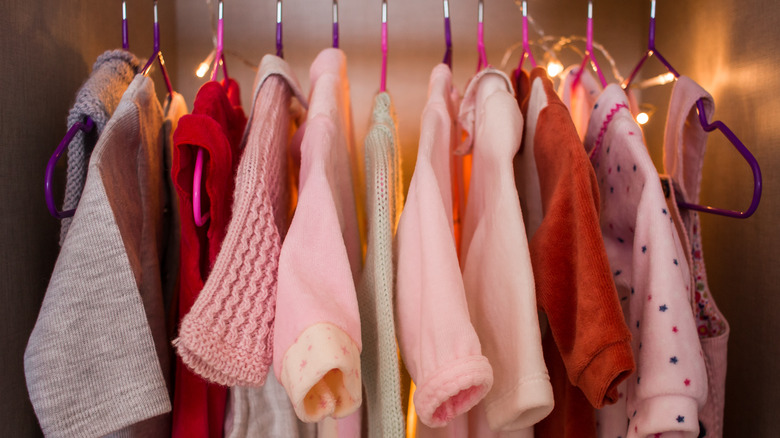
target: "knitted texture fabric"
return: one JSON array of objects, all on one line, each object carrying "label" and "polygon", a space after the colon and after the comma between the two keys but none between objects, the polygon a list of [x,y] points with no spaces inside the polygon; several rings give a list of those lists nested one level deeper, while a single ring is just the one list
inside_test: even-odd
[{"label": "knitted texture fabric", "polygon": [[[140,67],[140,61],[130,52],[123,50],[111,50],[103,53],[97,58],[90,76],[78,91],[75,102],[69,113],[67,120],[68,129],[78,122],[84,122],[88,116],[95,124],[94,132],[85,135],[81,130],[76,134],[68,146],[67,179],[63,204],[63,210],[76,209],[85,184],[89,159],[96,141],[113,114],[125,91]],[[62,246],[73,218],[62,218],[59,244]]]},{"label": "knitted texture fabric", "polygon": [[[181,268],[179,274],[178,309],[180,318],[188,314],[199,294],[221,247],[230,217],[235,171],[241,156],[240,144],[247,120],[241,107],[237,83],[230,78],[220,83],[213,81],[205,83],[200,89],[195,100],[192,114],[183,116],[174,135],[174,156],[172,173],[179,201],[181,223]],[[176,370],[172,437],[177,438],[204,438],[221,436],[223,430],[227,388],[206,381],[186,367],[179,358]],[[193,180],[197,155],[201,149],[204,156],[202,186],[207,196],[203,196],[202,214],[209,213],[209,221],[199,228],[194,221],[192,202]]]},{"label": "knitted texture fabric", "polygon": [[255,95],[249,120],[243,140],[243,152],[236,174],[232,214],[222,246],[207,280],[192,308],[182,321],[176,345],[178,354],[190,369],[210,381],[229,386],[260,386],[264,383],[272,358],[273,333],[277,284],[278,260],[281,246],[289,221],[291,198],[288,170],[288,147],[291,117],[290,109],[293,92],[304,102],[288,65],[278,57],[267,55],[261,63],[255,84]]},{"label": "knitted texture fabric", "polygon": [[350,97],[345,55],[338,49],[329,48],[322,51],[313,62],[309,73],[312,87],[309,110],[300,145],[293,143],[294,155],[300,151],[299,196],[294,216],[280,253],[276,323],[274,333],[274,371],[279,381],[285,388],[299,418],[307,422],[318,421],[328,416],[343,418],[358,410],[362,402],[360,363],[361,336],[356,284],[360,274],[362,256],[350,165],[350,154],[356,153],[352,139]]},{"label": "knitted texture fabric", "polygon": [[[723,414],[725,402],[725,388],[727,357],[727,346],[730,330],[728,322],[718,308],[709,288],[704,261],[699,213],[693,210],[683,210],[679,215],[682,220],[680,235],[687,249],[691,271],[691,286],[694,315],[707,369],[708,395],[706,403],[699,412],[700,434],[707,437],[720,438],[723,434]],[[677,210],[677,198],[694,204],[699,202],[704,156],[708,134],[702,129],[696,103],[702,98],[706,115],[714,114],[714,102],[709,93],[688,77],[682,76],[675,82],[670,102],[664,139],[664,169],[671,177],[671,185],[664,190],[670,205],[670,210]]]},{"label": "knitted texture fabric", "polygon": [[603,91],[594,108],[586,138],[585,145],[596,173],[601,195],[601,230],[611,269],[632,335],[632,345],[638,368],[619,388],[620,397],[616,405],[598,412],[601,436],[646,437],[658,434],[685,437],[696,437],[699,431],[698,414],[707,396],[707,373],[692,311],[691,276],[684,248],[665,198],[658,176],[642,137],[642,132],[629,111],[625,93],[614,83]]},{"label": "knitted texture fabric", "polygon": [[553,392],[543,357],[532,266],[514,174],[513,159],[518,151],[522,140],[523,118],[516,101],[510,80],[503,72],[488,68],[479,73],[469,84],[461,104],[459,119],[468,136],[457,152],[472,152],[472,168],[461,243],[460,260],[471,320],[479,337],[484,353],[493,368],[494,386],[481,403],[481,408],[469,412],[469,431],[473,436],[487,437],[528,428],[547,416],[553,408]]},{"label": "knitted texture fabric", "polygon": [[531,73],[530,84],[526,72],[519,73],[518,95],[526,121],[526,132],[523,146],[515,161],[518,191],[526,220],[526,226],[539,306],[545,311],[549,326],[543,340],[543,349],[554,392],[555,406],[552,413],[536,426],[536,435],[544,437],[579,437],[596,436],[595,409],[614,402],[619,398],[618,386],[635,368],[630,342],[631,336],[624,320],[599,226],[599,193],[594,171],[589,162],[568,111],[553,89],[552,82],[543,69],[537,68]]},{"label": "knitted texture fabric", "polygon": [[[451,167],[451,152],[458,140],[455,120],[457,105],[452,85],[452,73],[446,65],[442,64],[434,68],[430,76],[428,100],[422,114],[420,138],[416,164],[397,231],[398,271],[395,315],[402,358],[416,386],[413,399],[419,421],[430,427],[442,427],[477,404],[491,388],[493,381],[492,368],[482,353],[480,342],[470,320],[454,236]],[[418,424],[418,436],[422,432]]]},{"label": "knitted texture fabric", "polygon": [[172,409],[166,382],[169,353],[162,308],[160,262],[163,237],[161,221],[164,192],[162,168],[162,110],[156,98],[152,81],[139,74],[129,86],[91,155],[83,196],[58,258],[36,323],[25,351],[24,362],[28,391],[44,435],[51,437],[99,437],[155,416],[153,424],[146,423],[147,436],[164,436],[170,434],[170,417],[164,414]]},{"label": "knitted texture fabric", "polygon": [[403,197],[399,183],[400,169],[395,114],[389,93],[384,92],[375,96],[372,123],[364,144],[367,223],[367,247],[363,272],[357,291],[360,312],[362,345],[361,362],[368,412],[368,429],[370,437],[405,437],[405,426],[403,408],[401,402],[401,386],[393,310],[395,276],[393,258],[393,238],[400,213],[396,202]]}]

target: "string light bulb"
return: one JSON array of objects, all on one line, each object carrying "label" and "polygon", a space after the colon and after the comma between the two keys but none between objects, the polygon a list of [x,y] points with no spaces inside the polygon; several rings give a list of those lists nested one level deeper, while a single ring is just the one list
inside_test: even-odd
[{"label": "string light bulb", "polygon": [[211,67],[212,62],[215,55],[215,50],[212,50],[204,61],[201,62],[195,72],[196,76],[199,78],[203,78],[207,74]]},{"label": "string light bulb", "polygon": [[553,59],[548,62],[546,69],[547,73],[550,77],[555,77],[559,75],[564,69],[563,65],[558,59]]},{"label": "string light bulb", "polygon": [[636,116],[636,120],[639,125],[645,125],[649,120],[649,115],[645,112],[641,112]]}]

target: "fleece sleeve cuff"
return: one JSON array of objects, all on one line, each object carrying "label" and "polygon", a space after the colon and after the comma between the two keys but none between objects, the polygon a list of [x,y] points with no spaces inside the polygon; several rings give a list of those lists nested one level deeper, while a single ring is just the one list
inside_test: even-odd
[{"label": "fleece sleeve cuff", "polygon": [[554,407],[554,398],[549,376],[547,372],[543,372],[527,376],[513,389],[493,401],[485,407],[488,424],[492,430],[510,432],[530,427],[547,417]]},{"label": "fleece sleeve cuff", "polygon": [[699,435],[698,404],[695,398],[682,395],[659,395],[641,401],[636,407],[636,412],[630,417],[628,438],[663,436],[671,436],[679,438],[695,438]]},{"label": "fleece sleeve cuff", "polygon": [[426,425],[433,428],[445,426],[454,418],[470,409],[483,399],[492,386],[493,380],[492,369],[487,359],[482,355],[465,357],[456,363],[449,364],[445,369],[436,371],[430,380],[417,382],[418,386],[414,395],[414,404],[419,419]]},{"label": "fleece sleeve cuff", "polygon": [[360,363],[360,352],[358,346],[345,331],[330,323],[319,323],[311,326],[302,332],[286,352],[282,362],[281,381],[292,403],[297,416],[304,422],[317,422],[328,416],[339,418],[347,416],[358,409],[362,402]]},{"label": "fleece sleeve cuff", "polygon": [[613,404],[618,400],[618,385],[623,381],[634,371],[635,367],[632,350],[629,340],[625,340],[610,345],[600,351],[588,364],[583,370],[576,382],[577,386],[581,389],[588,400],[594,408],[600,409],[606,405]]}]

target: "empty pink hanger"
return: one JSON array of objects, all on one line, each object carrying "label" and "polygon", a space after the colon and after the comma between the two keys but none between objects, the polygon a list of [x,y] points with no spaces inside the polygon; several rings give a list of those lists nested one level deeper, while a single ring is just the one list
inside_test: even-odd
[{"label": "empty pink hanger", "polygon": [[581,79],[582,74],[588,63],[589,60],[597,71],[602,87],[607,88],[607,82],[595,56],[593,50],[593,21],[592,17],[593,13],[593,6],[592,1],[589,1],[588,6],[587,31],[586,38],[586,50],[585,55],[572,83],[572,88],[575,88]]},{"label": "empty pink hanger", "polygon": [[[678,201],[678,207],[735,218],[746,218],[751,216],[756,210],[760,202],[762,190],[762,177],[759,165],[756,159],[733,132],[722,121],[709,122],[705,110],[703,100],[697,101],[699,121],[705,132],[720,131],[732,144],[747,162],[751,169],[754,181],[753,195],[750,206],[744,211],[737,211],[705,206]],[[678,79],[679,74],[658,51],[655,46],[655,21],[656,1],[652,0],[649,33],[648,49],[630,75],[621,86],[626,90],[645,62],[649,57],[654,56]]]},{"label": "empty pink hanger", "polygon": [[479,0],[478,5],[478,37],[477,41],[478,59],[478,63],[477,70],[478,72],[489,65],[487,60],[487,56],[484,41],[484,4],[483,0]]},{"label": "empty pink hanger", "polygon": [[[91,132],[95,127],[94,121],[88,116],[84,122],[77,122],[68,130],[63,138],[60,142],[47,163],[45,178],[45,200],[49,211],[52,216],[58,219],[62,219],[68,217],[72,217],[75,213],[75,209],[61,211],[57,208],[53,193],[53,181],[56,164],[59,160],[77,133],[81,130],[85,135]],[[126,6],[126,2],[122,1],[122,47],[125,51],[129,49],[129,37]]]},{"label": "empty pink hanger", "polygon": [[387,0],[382,0],[382,8],[381,39],[382,61],[380,91],[382,92],[386,91],[387,65],[388,43],[387,9]]},{"label": "empty pink hanger", "polygon": [[160,47],[160,36],[158,16],[157,0],[153,0],[154,10],[154,42],[153,53],[149,58],[147,63],[141,71],[144,76],[148,76],[156,59],[159,63],[160,67],[169,95],[173,95],[174,93],[167,70],[165,66],[165,62]]},{"label": "empty pink hanger", "polygon": [[451,28],[450,21],[449,4],[449,0],[443,0],[444,16],[445,37],[445,41],[446,49],[444,58],[442,62],[449,66],[452,70],[452,45]]},{"label": "empty pink hanger", "polygon": [[527,1],[522,1],[522,49],[517,69],[515,71],[515,81],[518,78],[524,62],[527,57],[533,69],[537,65],[530,46],[528,31],[527,5]]}]

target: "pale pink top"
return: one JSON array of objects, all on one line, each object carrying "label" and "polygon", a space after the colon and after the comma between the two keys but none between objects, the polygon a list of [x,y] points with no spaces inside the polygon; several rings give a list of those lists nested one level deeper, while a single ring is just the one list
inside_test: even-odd
[{"label": "pale pink top", "polygon": [[399,345],[404,362],[417,387],[413,399],[420,422],[432,427],[442,427],[478,403],[491,388],[493,381],[492,368],[482,353],[480,343],[470,320],[454,237],[451,185],[451,152],[457,142],[455,118],[457,106],[452,94],[451,71],[443,64],[434,68],[430,79],[428,101],[422,115],[420,140],[416,165],[397,231],[398,271],[397,275],[396,320]]},{"label": "pale pink top", "polygon": [[600,435],[606,437],[652,437],[659,433],[682,437],[696,437],[699,431],[698,414],[707,397],[707,374],[691,308],[690,273],[684,249],[666,202],[657,173],[645,146],[641,131],[628,109],[628,102],[622,89],[614,84],[607,87],[596,102],[584,143],[595,169],[601,193],[601,228],[610,264],[629,328],[632,332],[632,346],[638,369],[619,388],[621,396],[618,403],[599,412]]},{"label": "pale pink top", "polygon": [[584,140],[593,108],[593,106],[600,95],[602,90],[601,86],[587,68],[580,77],[580,81],[573,88],[574,80],[579,69],[579,64],[566,68],[560,75],[561,80],[557,92],[558,95],[569,110],[573,122],[581,141]]},{"label": "pale pink top", "polygon": [[307,121],[301,129],[299,195],[296,210],[280,253],[274,339],[273,367],[279,381],[285,388],[300,419],[307,422],[319,421],[327,416],[341,418],[357,410],[362,402],[360,367],[361,334],[355,284],[361,269],[361,250],[350,166],[350,154],[353,150],[349,94],[345,55],[340,50],[330,48],[321,52],[312,64],[310,76],[312,86]]}]

